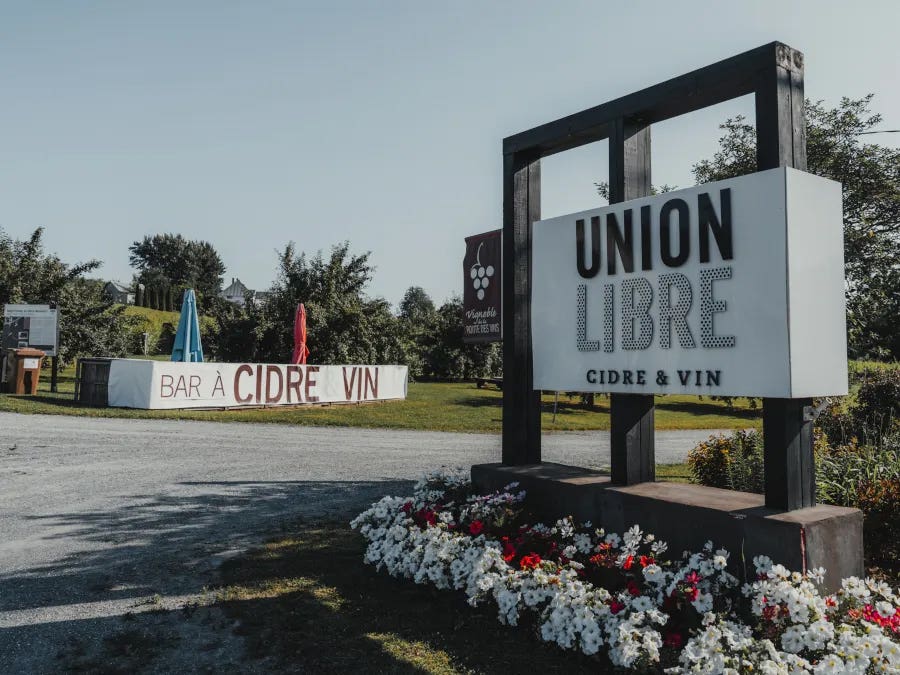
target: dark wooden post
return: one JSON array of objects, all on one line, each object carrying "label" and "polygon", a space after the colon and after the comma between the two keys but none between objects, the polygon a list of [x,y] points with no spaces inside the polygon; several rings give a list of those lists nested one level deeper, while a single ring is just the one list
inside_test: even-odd
[{"label": "dark wooden post", "polygon": [[[763,170],[784,166],[805,170],[807,166],[803,84],[804,74],[803,54],[781,43],[775,46],[775,59],[761,71],[756,91],[757,168]],[[812,399],[770,399],[763,400],[763,416],[765,491],[766,505],[772,508],[790,510],[812,506],[815,502],[815,474],[812,431],[813,424]]]},{"label": "dark wooden post", "polygon": [[[613,483],[623,485],[655,480],[654,411],[654,395],[612,394],[610,398],[611,436],[611,478]],[[609,141],[609,161],[610,203],[615,203],[651,194],[651,143],[650,126],[636,120],[619,118],[611,126]]]},{"label": "dark wooden post", "polygon": [[531,257],[532,223],[540,218],[540,154],[519,152],[504,154],[503,255],[503,379],[502,464],[515,465],[539,463],[541,459],[541,442],[540,393],[533,390],[533,375],[531,316]]},{"label": "dark wooden post", "polygon": [[53,394],[58,392],[58,356],[52,356],[51,359],[51,383],[50,390]]}]

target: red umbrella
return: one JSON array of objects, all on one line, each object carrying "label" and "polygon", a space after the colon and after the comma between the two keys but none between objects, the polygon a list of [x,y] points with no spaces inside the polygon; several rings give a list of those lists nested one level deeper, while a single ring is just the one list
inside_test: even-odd
[{"label": "red umbrella", "polygon": [[301,302],[297,308],[295,316],[294,335],[294,348],[291,362],[295,364],[305,364],[308,356],[310,352],[306,344],[307,337],[306,318],[306,311],[304,306]]}]

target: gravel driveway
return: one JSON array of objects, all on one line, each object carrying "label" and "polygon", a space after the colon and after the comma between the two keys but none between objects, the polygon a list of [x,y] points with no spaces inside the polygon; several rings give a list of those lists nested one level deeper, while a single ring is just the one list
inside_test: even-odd
[{"label": "gravel driveway", "polygon": [[[247,669],[240,662],[241,644],[214,608],[203,606],[217,580],[216,569],[221,560],[265,539],[297,518],[345,518],[385,493],[402,494],[419,474],[442,465],[462,466],[499,459],[500,437],[492,435],[151,420],[105,419],[0,413],[0,673],[57,672],[75,667],[97,671],[138,635],[150,634],[159,653],[142,669],[157,672],[180,670],[228,672]],[[544,457],[548,460],[590,467],[609,463],[608,433],[553,433],[544,437]],[[715,430],[657,432],[657,459],[661,463],[682,462],[690,448]],[[194,620],[197,604],[203,620]]]}]

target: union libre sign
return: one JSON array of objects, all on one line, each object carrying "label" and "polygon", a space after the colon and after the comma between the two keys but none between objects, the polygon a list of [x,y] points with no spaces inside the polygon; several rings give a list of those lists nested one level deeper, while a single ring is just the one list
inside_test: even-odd
[{"label": "union libre sign", "polygon": [[781,168],[536,222],[533,237],[532,327],[535,389],[648,394],[680,393],[785,398],[846,394],[847,386],[841,195],[840,184],[789,168]]}]

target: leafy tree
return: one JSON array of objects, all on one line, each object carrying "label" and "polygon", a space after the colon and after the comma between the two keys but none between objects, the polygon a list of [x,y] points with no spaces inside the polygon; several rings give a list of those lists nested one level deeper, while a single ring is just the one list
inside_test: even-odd
[{"label": "leafy tree", "polygon": [[145,236],[143,240],[134,242],[129,248],[131,265],[137,270],[136,283],[144,283],[148,289],[153,288],[158,294],[156,307],[165,307],[168,303],[168,295],[170,291],[178,301],[184,288],[195,289],[201,309],[210,309],[214,297],[218,296],[221,289],[225,266],[217,252],[209,242],[188,240],[180,234],[166,234]]},{"label": "leafy tree", "polygon": [[426,322],[432,319],[435,311],[435,306],[432,300],[424,289],[418,286],[412,286],[405,292],[404,296],[399,305],[399,317],[410,322]]},{"label": "leafy tree", "polygon": [[124,308],[114,308],[102,293],[103,282],[84,279],[84,274],[98,268],[102,264],[97,260],[71,265],[62,262],[57,256],[45,253],[43,243],[43,228],[37,228],[27,240],[14,240],[0,229],[0,305],[8,303],[56,304],[60,312],[60,331],[59,356],[64,363],[82,355],[107,356],[122,356],[126,350],[126,321],[123,315]]},{"label": "leafy tree", "polygon": [[135,326],[137,317],[126,317],[124,305],[114,306],[103,294],[104,282],[100,280],[77,278],[64,286],[60,294],[60,346],[59,355],[62,362],[67,363],[81,356],[102,356],[119,357],[139,350],[136,337],[141,331]]},{"label": "leafy tree", "polygon": [[215,310],[221,333],[214,341],[214,351],[221,358],[267,362],[284,362],[290,357],[293,347],[293,326],[297,304],[304,302],[307,311],[308,339],[312,362],[323,364],[336,363],[407,363],[411,346],[385,300],[366,298],[365,289],[374,271],[369,261],[369,254],[351,254],[348,241],[333,247],[328,258],[320,252],[311,257],[297,252],[293,243],[287,245],[280,255],[278,276],[265,300],[258,304],[250,302],[242,309],[219,306]]},{"label": "leafy tree", "polygon": [[409,343],[407,364],[413,377],[419,377],[425,375],[425,354],[435,346],[435,334],[438,316],[433,301],[421,287],[413,286],[408,289],[400,303],[398,319],[403,336]]},{"label": "leafy tree", "polygon": [[438,379],[461,379],[502,374],[502,356],[501,343],[477,344],[467,344],[463,342],[463,314],[462,301],[459,296],[454,296],[437,310],[428,346],[423,351],[423,375]]},{"label": "leafy tree", "polygon": [[[862,141],[862,137],[880,123],[882,118],[870,110],[873,94],[857,100],[843,98],[837,108],[828,108],[820,102],[806,101],[808,171],[842,183],[849,342],[850,354],[855,357],[900,357],[900,282],[898,255],[900,251],[900,150]],[[725,121],[719,151],[711,158],[694,165],[694,179],[700,184],[756,171],[756,129],[741,116]]]}]

